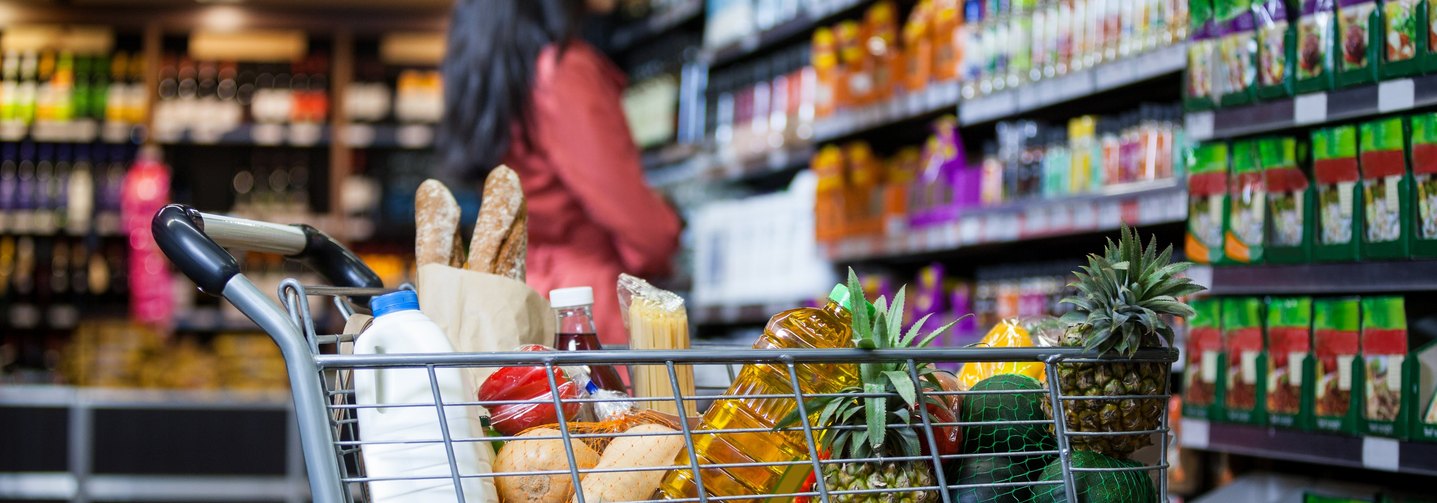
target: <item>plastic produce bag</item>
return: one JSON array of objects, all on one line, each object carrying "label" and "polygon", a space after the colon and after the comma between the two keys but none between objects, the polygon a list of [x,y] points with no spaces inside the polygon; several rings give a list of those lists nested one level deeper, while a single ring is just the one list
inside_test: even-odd
[{"label": "plastic produce bag", "polygon": [[[1044,364],[1036,362],[970,362],[965,364],[958,375],[959,384],[963,390],[967,390],[980,381],[999,374],[1015,374],[1027,376],[1043,381],[1045,369]],[[973,347],[995,348],[1034,347],[1034,342],[1027,329],[1017,319],[1000,321],[977,343]]]},{"label": "plastic produce bag", "polygon": [[[674,415],[650,410],[632,408],[627,411],[613,415],[603,421],[591,422],[583,421],[567,422],[568,432],[572,435],[586,435],[595,434],[607,436],[584,437],[579,439],[597,452],[603,452],[610,442],[618,435],[636,426],[647,424],[661,425],[676,430],[681,430],[680,418]],[[539,427],[558,429],[558,425],[553,423],[534,426]],[[691,423],[691,427],[697,428],[697,423]]]},{"label": "plastic produce bag", "polygon": [[[485,380],[478,390],[478,399],[483,402],[504,401],[528,401],[528,403],[506,403],[489,405],[491,427],[503,434],[512,436],[532,427],[556,423],[558,416],[553,401],[554,389],[550,384],[546,368],[542,366],[511,366],[497,369]],[[582,388],[568,376],[576,370],[570,369],[554,368],[554,376],[566,419],[577,419],[582,403],[569,401],[580,398]],[[553,349],[542,345],[526,345],[515,349],[519,351],[553,351]]]}]

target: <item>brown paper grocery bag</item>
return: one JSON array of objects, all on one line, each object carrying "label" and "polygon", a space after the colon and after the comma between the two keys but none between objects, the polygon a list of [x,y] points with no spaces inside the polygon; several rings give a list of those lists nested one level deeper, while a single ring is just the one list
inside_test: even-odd
[{"label": "brown paper grocery bag", "polygon": [[[456,268],[441,264],[425,264],[418,268],[416,287],[422,311],[446,332],[455,351],[463,353],[511,351],[518,346],[528,344],[551,344],[556,325],[547,301],[525,283],[505,277]],[[465,368],[465,373],[475,391],[496,368],[476,368]]]}]

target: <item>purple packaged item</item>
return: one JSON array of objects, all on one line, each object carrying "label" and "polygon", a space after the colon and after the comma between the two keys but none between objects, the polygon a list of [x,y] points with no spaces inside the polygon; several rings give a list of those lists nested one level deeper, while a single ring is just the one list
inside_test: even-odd
[{"label": "purple packaged item", "polygon": [[911,206],[910,225],[916,228],[945,223],[953,220],[957,215],[960,205],[958,195],[963,193],[959,187],[960,173],[966,169],[966,157],[955,117],[945,116],[935,122],[933,136],[925,146],[925,163],[923,170],[915,180],[915,186],[911,193],[916,197],[919,204]]},{"label": "purple packaged item", "polygon": [[910,310],[909,320],[914,323],[926,316],[930,316],[920,330],[927,333],[943,324],[942,315],[945,310],[947,301],[945,297],[944,286],[945,269],[940,263],[934,263],[920,269],[907,304]]}]

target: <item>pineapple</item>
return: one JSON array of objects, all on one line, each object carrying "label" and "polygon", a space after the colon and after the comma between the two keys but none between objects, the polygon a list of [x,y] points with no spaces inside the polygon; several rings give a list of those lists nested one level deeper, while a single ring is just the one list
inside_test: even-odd
[{"label": "pineapple", "polygon": [[[1145,248],[1135,231],[1125,226],[1117,244],[1109,240],[1102,256],[1090,253],[1087,265],[1074,272],[1077,280],[1070,285],[1078,290],[1078,295],[1062,300],[1075,308],[1061,318],[1066,328],[1061,340],[1061,346],[1078,346],[1107,355],[1133,356],[1138,349],[1170,347],[1174,336],[1167,316],[1193,316],[1192,308],[1178,299],[1204,289],[1186,278],[1177,276],[1192,264],[1186,262],[1170,263],[1171,247],[1158,254],[1155,236]],[[1115,361],[1110,363],[1063,363],[1058,366],[1059,384],[1064,396],[1096,396],[1155,395],[1165,393],[1168,386],[1170,367],[1168,363]],[[1152,430],[1159,427],[1165,401],[1160,399],[1107,399],[1101,400],[1068,400],[1063,403],[1067,431],[1088,432],[1115,432]],[[1121,458],[1152,442],[1149,434],[1127,435],[1083,435],[1069,437],[1073,448]],[[1042,404],[1049,419],[1053,416],[1051,404],[1045,400]]]},{"label": "pineapple", "polygon": [[[806,410],[819,416],[812,426],[826,429],[817,432],[819,449],[834,459],[897,458],[921,456],[926,436],[920,435],[922,420],[917,390],[942,391],[931,364],[922,364],[917,370],[920,382],[914,383],[907,363],[875,363],[860,363],[861,384],[842,389],[835,396],[817,397],[806,402]],[[937,490],[903,490],[936,485],[931,463],[924,459],[914,460],[832,462],[821,465],[820,475],[833,503],[866,502],[919,503],[940,501]],[[919,339],[919,330],[928,317],[913,324],[905,334],[901,329],[904,295],[901,288],[890,306],[882,296],[875,303],[872,315],[865,309],[855,309],[853,319],[855,347],[869,349],[923,347],[953,325],[948,324]],[[848,286],[854,299],[863,299],[863,292],[855,274],[850,268]],[[776,428],[791,427],[800,421],[796,410],[776,424]],[[945,403],[935,396],[924,394],[924,407],[944,409]],[[833,492],[877,490],[884,492],[833,494]],[[886,393],[888,397],[866,397],[860,395]],[[939,429],[948,427],[934,427],[935,438],[941,436]],[[930,416],[930,422],[939,422],[937,418]]]}]

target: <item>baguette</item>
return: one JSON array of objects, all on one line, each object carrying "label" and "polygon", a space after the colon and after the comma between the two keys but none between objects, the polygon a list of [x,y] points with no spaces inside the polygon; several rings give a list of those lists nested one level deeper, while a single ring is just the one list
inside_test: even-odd
[{"label": "baguette", "polygon": [[[519,242],[527,232],[525,223],[517,225],[526,211],[522,189],[517,175],[512,169],[501,165],[493,170],[486,179],[481,207],[470,245],[466,268],[478,272],[509,275],[510,270],[501,270],[501,267],[515,268],[514,255],[522,257],[524,244]],[[501,263],[501,255],[505,253],[506,242],[512,240],[507,251],[510,256],[507,263]],[[517,266],[522,270],[522,258],[519,257]]]},{"label": "baguette", "polygon": [[508,235],[501,246],[494,273],[503,276],[522,282],[526,280],[526,265],[525,258],[527,251],[527,216],[526,205],[521,204],[519,216],[512,226]]},{"label": "baguette", "polygon": [[458,233],[461,210],[453,195],[443,183],[433,179],[423,181],[415,193],[415,217],[416,229],[415,252],[416,265],[420,266],[432,263],[451,264],[455,250],[463,244],[458,241]]}]

